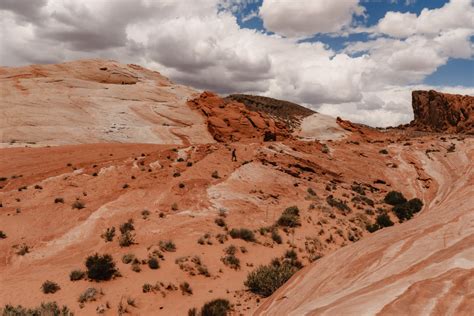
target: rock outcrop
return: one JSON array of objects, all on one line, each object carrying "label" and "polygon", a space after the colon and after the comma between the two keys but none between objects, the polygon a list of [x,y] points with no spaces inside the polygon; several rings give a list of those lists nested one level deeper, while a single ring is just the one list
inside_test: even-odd
[{"label": "rock outcrop", "polygon": [[208,130],[215,140],[220,142],[252,140],[256,141],[267,140],[280,140],[289,136],[287,128],[283,122],[277,121],[265,113],[250,110],[242,103],[228,99],[223,99],[214,93],[205,91],[199,97],[188,102],[191,108],[198,110],[204,115],[207,121]]},{"label": "rock outcrop", "polygon": [[432,90],[428,91],[412,91],[412,103],[414,114],[414,119],[409,125],[418,130],[434,132],[461,133],[474,134],[474,98],[473,96],[442,93]]}]

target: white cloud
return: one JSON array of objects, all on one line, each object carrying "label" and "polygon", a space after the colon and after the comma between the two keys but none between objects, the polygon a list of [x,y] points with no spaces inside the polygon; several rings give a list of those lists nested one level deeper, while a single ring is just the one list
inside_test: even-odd
[{"label": "white cloud", "polygon": [[[244,92],[255,93],[305,104],[326,113],[373,125],[394,125],[409,121],[412,116],[410,93],[412,88],[420,88],[419,83],[450,58],[470,58],[473,54],[473,46],[470,40],[474,28],[465,22],[465,12],[472,12],[472,6],[467,6],[465,1],[458,0],[434,10],[425,10],[418,16],[413,14],[389,13],[374,27],[369,30],[373,36],[369,41],[350,43],[343,52],[335,52],[321,42],[298,42],[296,38],[280,36],[304,36],[318,32],[340,32],[348,29],[354,13],[362,13],[357,1],[309,1],[302,10],[302,1],[280,1],[269,9],[262,6],[260,14],[277,34],[271,35],[258,31],[240,28],[232,12],[240,10],[255,0],[205,0],[193,2],[183,0],[169,1],[138,0],[131,2],[127,0],[84,0],[79,2],[71,0],[41,2],[36,6],[25,9],[26,0],[0,0],[1,63],[7,65],[19,65],[27,63],[45,63],[82,58],[100,57],[141,64],[156,69],[176,81],[199,88],[213,90],[221,93]],[[430,33],[423,29],[438,18],[439,24]],[[443,17],[458,14],[464,26]],[[414,25],[409,31],[395,24]],[[288,4],[294,5],[283,15]],[[291,14],[292,10],[299,12],[297,16]],[[381,32],[391,37],[380,36]],[[474,94],[471,88],[467,93]],[[272,3],[265,1],[264,6]]]},{"label": "white cloud", "polygon": [[260,15],[267,30],[282,35],[290,37],[299,37],[310,36],[317,33],[337,32],[350,25],[354,14],[360,15],[363,14],[363,8],[358,4],[359,0],[349,0],[339,1],[329,0],[307,1],[292,1],[270,0],[264,0],[260,9]]}]

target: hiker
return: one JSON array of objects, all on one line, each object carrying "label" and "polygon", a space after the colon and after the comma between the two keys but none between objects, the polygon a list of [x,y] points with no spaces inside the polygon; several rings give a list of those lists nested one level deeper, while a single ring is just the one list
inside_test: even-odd
[{"label": "hiker", "polygon": [[232,161],[237,161],[236,153],[236,149],[234,149],[236,148],[232,149]]}]

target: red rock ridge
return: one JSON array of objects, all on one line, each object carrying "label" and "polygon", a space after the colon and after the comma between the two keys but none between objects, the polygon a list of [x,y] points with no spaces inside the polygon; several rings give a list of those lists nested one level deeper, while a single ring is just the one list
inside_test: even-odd
[{"label": "red rock ridge", "polygon": [[434,132],[461,133],[474,134],[474,98],[473,96],[442,93],[432,90],[428,91],[412,91],[412,103],[414,114],[414,120],[410,122],[410,126],[418,130]]},{"label": "red rock ridge", "polygon": [[286,138],[290,135],[287,129],[281,122],[277,122],[264,113],[249,110],[244,104],[235,101],[225,100],[211,92],[205,91],[198,97],[192,100],[188,101],[190,107],[199,111],[203,114],[206,120],[209,131],[216,141],[221,142],[251,140],[273,140]]}]

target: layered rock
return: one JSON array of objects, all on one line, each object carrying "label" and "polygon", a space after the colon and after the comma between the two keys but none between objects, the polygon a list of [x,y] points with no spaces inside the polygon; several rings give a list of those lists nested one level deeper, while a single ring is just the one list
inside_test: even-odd
[{"label": "layered rock", "polygon": [[436,132],[461,133],[474,134],[474,97],[466,95],[461,95],[442,93],[432,90],[428,91],[412,91],[412,103],[414,114],[414,119],[409,125],[418,130]]},{"label": "layered rock", "polygon": [[287,128],[283,123],[272,118],[268,115],[262,112],[253,111],[249,109],[242,103],[222,98],[211,92],[203,92],[199,97],[188,102],[191,108],[196,109],[204,115],[207,121],[208,130],[215,139],[220,142],[251,140],[263,141],[275,140],[285,138],[289,135]]}]

